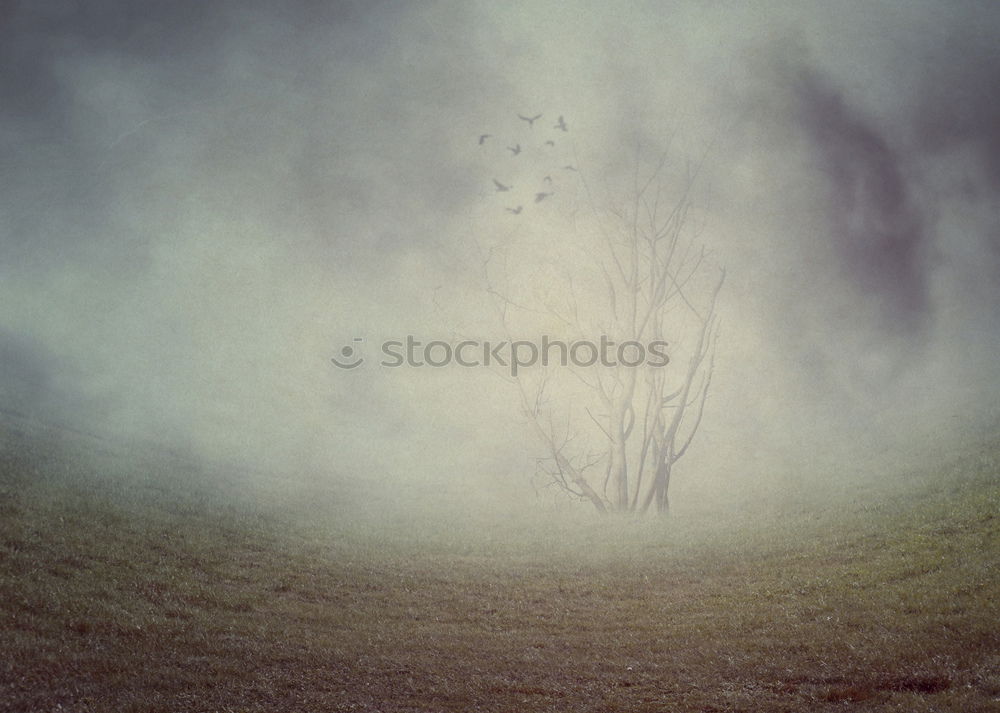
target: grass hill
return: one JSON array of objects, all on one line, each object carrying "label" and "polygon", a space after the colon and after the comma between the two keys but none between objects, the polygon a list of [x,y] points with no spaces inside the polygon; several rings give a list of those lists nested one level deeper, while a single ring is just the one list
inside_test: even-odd
[{"label": "grass hill", "polygon": [[360,526],[351,517],[353,494],[317,487],[313,491],[212,471],[179,457],[124,450],[83,434],[32,428],[7,419],[0,431],[0,711],[844,711],[1000,711],[1000,446],[985,446],[924,473],[889,478],[831,503],[804,502],[765,513],[631,522],[592,518],[543,524],[455,522],[415,535],[418,523],[399,519]]}]

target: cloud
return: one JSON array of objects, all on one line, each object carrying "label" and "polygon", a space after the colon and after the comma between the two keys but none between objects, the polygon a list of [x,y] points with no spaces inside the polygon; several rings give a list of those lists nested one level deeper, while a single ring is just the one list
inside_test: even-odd
[{"label": "cloud", "polygon": [[927,52],[928,60],[923,66],[917,101],[913,107],[914,133],[920,148],[932,154],[961,147],[970,148],[970,156],[982,163],[990,180],[991,198],[995,200],[1000,189],[1000,91],[1000,52],[997,48],[996,29],[1000,22],[997,6],[992,5],[992,16],[981,7],[982,12],[944,29],[941,43]]},{"label": "cloud", "polygon": [[928,313],[928,274],[924,257],[928,234],[921,212],[915,205],[904,159],[884,131],[818,70],[802,66],[796,73],[792,83],[794,119],[807,139],[823,180],[829,228],[841,266],[853,284],[867,296],[880,302],[886,319],[883,328],[908,332],[920,329]]},{"label": "cloud", "polygon": [[[64,3],[53,2],[1,4],[0,69],[0,327],[20,336],[5,358],[27,404],[54,392],[84,420],[149,432],[255,458],[262,454],[373,471],[376,452],[399,453],[392,470],[439,479],[443,459],[474,466],[491,447],[523,457],[527,449],[505,420],[505,392],[464,372],[333,373],[328,357],[352,337],[447,336],[450,329],[492,337],[481,299],[479,245],[512,244],[526,274],[545,276],[566,235],[589,227],[585,193],[570,172],[556,173],[558,196],[514,220],[490,180],[494,176],[525,192],[527,209],[544,171],[529,147],[564,113],[571,131],[557,137],[555,168],[576,164],[600,201],[627,194],[636,146],[653,157],[673,135],[667,172],[677,176],[721,133],[699,185],[696,222],[728,268],[730,372],[716,382],[740,390],[731,410],[744,425],[769,397],[776,413],[798,398],[790,429],[838,411],[862,423],[845,390],[867,399],[905,364],[920,377],[913,353],[941,306],[939,196],[928,188],[927,173],[953,154],[981,203],[996,191],[996,57],[983,36],[966,60],[936,46],[929,31],[939,18],[917,2],[893,12],[866,4],[777,6],[767,17],[744,3],[633,3],[609,9],[606,4],[291,2]],[[955,339],[982,354],[987,376],[994,352],[982,346],[996,303],[974,296],[953,305]],[[979,224],[951,231],[972,262],[980,257]],[[780,70],[740,62],[748,45],[781,55]],[[802,25],[803,53],[775,36]],[[529,130],[516,113],[545,112],[544,122]],[[515,161],[504,148],[519,136],[527,150]],[[897,51],[908,62],[897,72],[886,58]],[[452,295],[454,321],[436,312]],[[478,146],[479,133],[494,133],[494,143]],[[756,418],[777,434],[779,419]],[[719,438],[740,440],[742,424]],[[936,342],[920,358],[944,353]],[[800,382],[815,388],[803,399]]]},{"label": "cloud", "polygon": [[42,347],[24,335],[15,334],[7,330],[0,330],[0,404],[4,411],[26,416],[35,415],[39,407],[50,397],[51,375],[55,367],[51,355]]}]

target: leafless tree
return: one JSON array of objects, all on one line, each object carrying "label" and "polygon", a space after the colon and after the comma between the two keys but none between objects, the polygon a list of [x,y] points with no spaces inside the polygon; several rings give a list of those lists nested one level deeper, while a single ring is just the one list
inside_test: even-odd
[{"label": "leafless tree", "polygon": [[528,299],[519,299],[509,280],[506,262],[492,251],[483,260],[484,275],[499,316],[510,338],[521,316],[530,313],[561,325],[566,334],[594,343],[600,334],[610,345],[647,345],[666,342],[669,363],[647,358],[638,366],[620,363],[618,351],[612,364],[585,366],[568,362],[558,369],[550,365],[512,377],[528,424],[545,449],[538,461],[538,476],[542,485],[554,487],[590,503],[600,512],[640,513],[669,511],[669,490],[675,465],[687,454],[702,422],[713,375],[719,330],[717,303],[726,271],[713,263],[701,241],[701,230],[692,218],[692,196],[701,164],[686,166],[677,180],[666,181],[666,154],[645,167],[638,151],[625,200],[597,199],[581,172],[587,227],[566,234],[589,259],[561,275],[560,286]]}]

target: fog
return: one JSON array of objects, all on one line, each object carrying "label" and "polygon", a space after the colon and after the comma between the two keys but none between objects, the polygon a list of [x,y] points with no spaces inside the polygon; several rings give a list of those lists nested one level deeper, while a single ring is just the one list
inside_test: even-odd
[{"label": "fog", "polygon": [[[582,3],[363,2],[50,2],[4,3],[0,19],[0,388],[6,416],[71,426],[113,441],[153,443],[204,459],[240,463],[246,477],[359,483],[407,508],[429,500],[502,507],[556,503],[530,486],[536,446],[508,384],[483,368],[381,368],[378,347],[386,339],[504,338],[485,297],[476,251],[509,239],[521,246],[520,266],[545,285],[554,247],[587,212],[584,185],[563,169],[551,199],[513,215],[491,182],[495,178],[524,192],[538,172],[573,165],[600,196],[627,186],[638,146],[643,159],[666,153],[673,176],[704,155],[692,216],[715,263],[727,269],[716,372],[702,430],[674,476],[675,505],[740,502],[756,493],[869,477],[946,452],[997,426],[1000,342],[1000,7],[990,2],[677,2]],[[340,370],[330,361],[351,344],[367,361],[358,369]],[[557,138],[551,158],[539,158],[541,136]],[[533,128],[517,117],[543,114]],[[523,140],[525,156],[507,152]],[[552,129],[562,115],[569,131]]]}]

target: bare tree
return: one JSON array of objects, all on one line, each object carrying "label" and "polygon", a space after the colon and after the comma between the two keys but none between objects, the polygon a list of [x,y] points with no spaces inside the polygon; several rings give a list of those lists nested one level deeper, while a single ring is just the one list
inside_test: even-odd
[{"label": "bare tree", "polygon": [[[565,369],[543,368],[511,378],[519,393],[522,410],[546,452],[537,460],[540,481],[590,503],[600,512],[644,513],[653,508],[661,514],[669,511],[669,489],[675,464],[687,453],[701,425],[712,379],[719,328],[717,301],[726,273],[712,264],[700,240],[701,230],[691,220],[691,194],[700,168],[688,166],[672,188],[665,178],[666,154],[645,171],[638,152],[626,200],[616,203],[606,199],[603,209],[580,174],[588,211],[587,231],[575,230],[569,237],[589,258],[589,267],[563,274],[560,288],[531,299],[518,299],[510,284],[505,261],[492,251],[482,261],[488,288],[509,338],[520,316],[529,313],[549,317],[578,339],[593,342],[599,333],[606,348],[616,348],[613,361],[587,367],[563,358]],[[647,358],[637,364],[636,351],[655,343],[665,344],[668,363]]]}]

